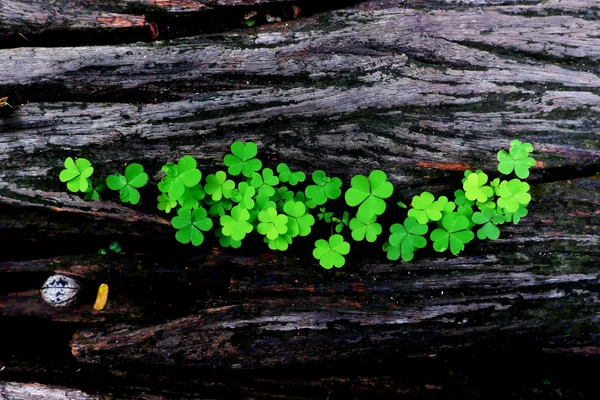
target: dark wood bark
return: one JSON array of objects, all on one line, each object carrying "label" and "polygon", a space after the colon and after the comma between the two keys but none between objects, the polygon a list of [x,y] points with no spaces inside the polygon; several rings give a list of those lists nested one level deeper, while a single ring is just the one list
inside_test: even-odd
[{"label": "dark wood bark", "polygon": [[[600,40],[597,1],[489,2],[483,7],[444,2],[365,3],[305,19],[257,29],[182,38],[172,41],[87,47],[33,47],[0,49],[0,97],[8,96],[14,110],[4,111],[0,120],[0,322],[15,324],[15,333],[4,333],[12,341],[31,327],[55,329],[53,336],[64,347],[49,354],[43,344],[21,352],[6,379],[33,380],[35,350],[43,355],[37,363],[68,366],[63,376],[43,375],[49,383],[68,384],[83,367],[86,386],[103,395],[122,387],[132,399],[145,389],[159,397],[209,391],[199,397],[296,398],[430,396],[438,387],[447,390],[448,376],[413,384],[386,370],[400,362],[425,371],[430,360],[454,360],[486,353],[491,361],[525,352],[551,362],[593,359],[598,355],[598,277],[600,272]],[[519,225],[503,226],[501,239],[493,242],[476,240],[458,258],[423,250],[412,263],[388,262],[379,246],[352,243],[353,251],[342,270],[324,271],[310,256],[313,238],[295,243],[286,253],[271,253],[260,241],[238,251],[219,249],[212,238],[199,248],[183,247],[174,241],[170,218],[155,209],[157,170],[187,153],[197,158],[204,175],[219,168],[232,140],[254,140],[267,167],[282,162],[308,173],[320,169],[341,177],[347,185],[353,174],[385,170],[396,187],[390,205],[426,190],[449,196],[459,186],[464,169],[496,170],[495,154],[514,137],[534,144],[537,163],[530,178],[533,197],[528,216]],[[69,194],[57,178],[67,155],[90,158],[99,177],[121,170],[125,163],[140,162],[152,173],[138,206],[123,205],[110,195],[97,203]],[[78,275],[86,286],[81,302],[65,311],[42,304],[37,291],[50,272]],[[106,281],[111,289],[107,309],[91,310],[96,287]],[[111,240],[119,239],[127,255],[98,256],[93,254]],[[16,358],[10,351],[0,351],[0,361]],[[403,219],[403,211],[390,211],[390,219]],[[22,28],[19,20],[0,27]],[[92,374],[108,384],[94,386]],[[574,394],[574,385],[562,390]]]}]

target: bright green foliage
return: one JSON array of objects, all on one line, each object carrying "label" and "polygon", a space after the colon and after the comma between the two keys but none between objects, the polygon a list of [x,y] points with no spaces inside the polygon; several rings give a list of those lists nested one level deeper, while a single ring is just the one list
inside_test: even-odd
[{"label": "bright green foliage", "polygon": [[[117,254],[124,254],[121,247],[118,242],[119,241],[111,241],[109,244],[108,251]],[[96,254],[105,255],[108,253],[106,249],[102,248],[100,248]]]},{"label": "bright green foliage", "polygon": [[283,234],[276,237],[275,239],[271,240],[266,237],[265,238],[264,240],[268,245],[271,250],[278,250],[283,251],[287,250],[289,246],[292,242],[292,240],[291,236],[287,234]]},{"label": "bright green foliage", "polygon": [[414,217],[420,224],[426,224],[430,221],[439,221],[442,217],[442,212],[448,204],[448,199],[444,196],[440,196],[436,202],[432,193],[426,192],[422,192],[421,195],[414,196],[412,200],[412,206],[413,208],[408,211],[408,216]]},{"label": "bright green foliage", "polygon": [[468,243],[474,238],[474,234],[469,228],[469,222],[468,218],[457,213],[452,213],[444,216],[441,221],[442,228],[435,229],[431,234],[430,238],[433,243],[434,250],[441,252],[445,251],[450,247],[452,254],[456,255],[464,249],[464,244]]},{"label": "bright green foliage", "polygon": [[349,223],[349,227],[352,231],[351,236],[356,241],[361,241],[365,239],[365,237],[368,242],[372,242],[376,241],[378,235],[382,234],[382,226],[378,223],[375,222],[377,217],[375,214],[370,217],[366,219],[358,214],[357,217],[352,219]]},{"label": "bright green foliage", "polygon": [[192,156],[186,155],[180,159],[177,165],[168,162],[162,169],[166,174],[158,185],[159,190],[164,193],[168,193],[169,198],[173,200],[177,200],[184,195],[185,189],[196,185],[200,182],[202,175],[200,171],[196,168],[197,162]]},{"label": "bright green foliage", "polygon": [[274,175],[273,170],[269,168],[262,169],[262,174],[258,173],[253,173],[252,177],[251,184],[256,190],[260,194],[266,194],[270,197],[275,195],[275,190],[273,187],[279,184],[279,178]]},{"label": "bright green foliage", "polygon": [[235,187],[235,182],[227,179],[227,174],[223,171],[218,171],[214,174],[211,174],[206,177],[206,183],[204,186],[204,191],[211,196],[214,201],[219,201],[223,197],[227,198],[231,198],[232,191]]},{"label": "bright green foliage", "polygon": [[514,171],[518,178],[524,179],[529,176],[529,169],[535,165],[536,161],[528,155],[533,151],[533,146],[529,143],[522,143],[518,140],[512,140],[510,149],[508,154],[505,150],[500,150],[497,155],[497,157],[499,162],[498,169],[502,174],[508,175]]},{"label": "bright green foliage", "polygon": [[313,251],[313,256],[320,261],[321,266],[326,269],[330,269],[335,266],[337,268],[342,267],[345,263],[344,255],[348,254],[350,250],[350,246],[348,242],[345,242],[343,236],[334,233],[327,241],[320,239],[315,242],[315,248]]},{"label": "bright green foliage", "polygon": [[344,212],[341,219],[334,217],[331,218],[331,221],[337,223],[334,227],[335,232],[337,233],[341,233],[343,226],[348,226],[349,224],[349,215],[348,211],[344,211]]},{"label": "bright green foliage", "polygon": [[527,206],[531,200],[531,196],[528,192],[530,188],[529,184],[518,179],[513,179],[509,181],[502,181],[499,187],[498,192],[500,197],[497,202],[498,206],[505,209],[506,213],[514,213],[519,209],[520,205]]},{"label": "bright green foliage", "polygon": [[249,211],[240,206],[235,206],[231,211],[231,215],[225,215],[221,216],[220,221],[222,228],[221,232],[226,236],[230,236],[233,240],[240,241],[249,233],[253,230],[253,225],[247,222],[250,216]]},{"label": "bright green foliage", "polygon": [[424,248],[428,241],[422,236],[427,233],[428,229],[427,225],[419,224],[415,218],[411,217],[407,217],[403,225],[398,223],[394,224],[390,227],[391,234],[388,241],[384,244],[383,248],[387,254],[387,258],[394,261],[401,257],[403,261],[411,261],[414,257],[414,250]]},{"label": "bright green foliage", "polygon": [[311,227],[316,222],[312,215],[307,213],[307,208],[303,203],[292,200],[288,200],[284,205],[283,210],[288,216],[288,221],[287,225],[288,229],[287,233],[290,237],[301,236],[307,236],[311,231]]},{"label": "bright green foliage", "polygon": [[[305,190],[306,199],[312,200],[315,206],[324,204],[329,199],[337,199],[341,194],[342,181],[336,177],[331,178],[326,176],[325,172],[321,170],[317,170],[311,175],[315,185],[308,185]],[[307,202],[307,206],[311,207],[311,204]]]},{"label": "bright green foliage", "polygon": [[240,241],[234,240],[229,236],[227,236],[223,235],[221,226],[215,229],[215,236],[219,237],[219,242],[221,246],[226,247],[238,248],[241,247],[242,242]]},{"label": "bright green foliage", "polygon": [[86,158],[78,158],[75,162],[71,157],[67,157],[64,162],[65,169],[60,172],[59,178],[61,182],[67,182],[67,187],[70,192],[87,192],[92,180],[88,178],[93,174],[94,169]]},{"label": "bright green foliage", "polygon": [[356,175],[351,180],[351,187],[346,191],[345,196],[346,203],[352,207],[360,205],[356,215],[367,221],[373,216],[382,215],[386,208],[386,204],[383,199],[390,197],[393,191],[393,185],[387,180],[387,176],[382,170],[374,170],[370,173],[369,178],[362,175]]},{"label": "bright green foliage", "polygon": [[401,201],[398,201],[397,204],[398,207],[406,209],[409,207],[406,204]]},{"label": "bright green foliage", "polygon": [[227,211],[231,210],[233,205],[231,201],[228,199],[223,198],[217,202],[213,201],[212,198],[205,200],[205,203],[210,206],[209,211],[210,215],[215,217],[219,216],[220,217],[226,214],[226,210]]},{"label": "bright green foliage", "polygon": [[476,201],[485,202],[494,195],[494,191],[491,186],[484,185],[488,182],[488,177],[485,173],[481,172],[477,172],[469,175],[466,180],[463,184],[463,188],[465,192],[465,198],[471,201]]},{"label": "bright green foliage", "polygon": [[295,186],[299,183],[305,181],[306,175],[302,171],[296,172],[291,172],[288,166],[284,163],[280,163],[277,167],[277,171],[279,174],[279,180],[284,183],[289,183],[290,185]]},{"label": "bright green foliage", "polygon": [[497,218],[500,217],[501,220],[503,220],[503,216],[499,215],[500,216],[497,217],[495,212],[491,208],[485,207],[479,212],[475,212],[472,216],[472,221],[476,224],[483,225],[477,232],[477,237],[481,240],[488,238],[492,240],[496,240],[499,238],[500,232],[499,228],[496,225]]},{"label": "bright green foliage", "polygon": [[506,213],[505,218],[505,222],[514,222],[512,223],[517,224],[519,223],[521,218],[525,217],[528,213],[528,210],[522,205],[520,205],[518,210],[516,212],[512,213]]},{"label": "bright green foliage", "polygon": [[136,189],[142,187],[148,182],[148,176],[144,171],[143,166],[137,163],[129,164],[125,171],[125,176],[118,173],[111,175],[106,178],[106,185],[112,190],[119,190],[120,198],[121,202],[129,202],[134,205],[138,203],[140,199],[140,192]]},{"label": "bright green foliage", "polygon": [[321,220],[325,220],[325,222],[330,223],[332,222],[332,218],[334,214],[333,212],[328,212],[325,207],[321,207],[319,210],[321,211],[317,214],[318,219]]},{"label": "bright green foliage", "polygon": [[245,144],[239,141],[235,141],[231,146],[231,154],[224,155],[224,163],[228,168],[228,173],[233,176],[238,176],[240,173],[247,177],[252,177],[254,173],[262,168],[262,162],[258,159],[254,158],[258,152],[256,144],[252,142],[249,142]]},{"label": "bright green foliage", "polygon": [[200,201],[204,199],[206,195],[203,189],[201,183],[191,187],[186,187],[183,194],[177,201],[181,207],[189,209],[196,208],[200,207]]},{"label": "bright green foliage", "polygon": [[176,207],[178,203],[174,200],[171,200],[168,196],[168,194],[162,194],[157,197],[157,199],[158,203],[157,208],[162,211],[165,211],[166,213],[170,213],[170,211]]},{"label": "bright green foliage", "polygon": [[261,234],[265,235],[269,240],[273,240],[277,238],[277,236],[285,234],[288,230],[287,224],[288,222],[288,217],[283,214],[278,214],[276,208],[269,208],[269,209],[262,211],[258,214],[258,218],[260,222],[257,227],[257,231]]},{"label": "bright green foliage", "polygon": [[178,210],[178,216],[174,217],[171,221],[172,226],[178,230],[176,234],[176,240],[184,244],[191,242],[195,246],[199,245],[205,240],[202,231],[207,231],[211,229],[213,225],[212,219],[207,218],[207,211],[203,208],[199,208],[195,210],[185,209],[182,208]]},{"label": "bright green foliage", "polygon": [[256,191],[254,187],[249,185],[247,182],[241,182],[238,184],[238,188],[233,191],[231,198],[234,202],[239,203],[239,205],[249,210],[253,208],[255,204],[254,198]]}]

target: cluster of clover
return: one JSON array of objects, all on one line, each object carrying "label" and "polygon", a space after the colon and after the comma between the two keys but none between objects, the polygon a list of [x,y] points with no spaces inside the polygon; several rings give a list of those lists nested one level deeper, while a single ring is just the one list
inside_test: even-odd
[{"label": "cluster of clover", "polygon": [[[386,209],[386,200],[393,194],[393,185],[382,170],[373,170],[368,176],[356,175],[351,180],[351,184],[344,194],[346,205],[357,209],[353,219],[347,210],[338,218],[324,207],[328,201],[338,199],[342,194],[342,181],[336,177],[330,177],[320,169],[311,174],[312,184],[305,185],[304,190],[293,191],[295,187],[306,180],[306,175],[300,171],[292,172],[284,162],[277,165],[276,171],[264,167],[257,157],[257,144],[238,142],[231,144],[231,151],[223,160],[227,170],[207,175],[203,185],[201,173],[194,158],[186,154],[176,164],[169,162],[161,168],[165,175],[159,183],[158,209],[167,213],[175,210],[177,214],[170,222],[177,231],[175,237],[181,243],[203,244],[204,233],[215,226],[215,232],[223,247],[239,248],[244,238],[253,231],[257,231],[272,250],[286,250],[296,236],[308,236],[316,220],[310,212],[318,209],[317,218],[331,224],[333,233],[328,240],[316,240],[313,254],[323,268],[342,267],[350,250],[350,245],[341,233],[348,228],[354,241],[375,242],[384,229],[376,220]],[[409,207],[398,201],[399,206],[409,210],[403,223],[392,223],[389,236],[383,247],[388,259],[409,261],[413,259],[415,251],[427,246],[428,223],[435,223],[435,229],[428,235],[436,252],[449,250],[455,256],[464,249],[464,245],[474,239],[474,229],[478,238],[496,240],[500,234],[499,225],[509,222],[516,224],[527,214],[526,206],[530,203],[529,184],[520,180],[529,177],[529,168],[535,165],[535,160],[528,155],[534,150],[531,144],[512,140],[509,152],[502,150],[497,153],[499,172],[504,175],[515,174],[518,178],[507,180],[496,178],[488,183],[488,175],[481,171],[465,171],[461,190],[454,191],[454,201],[425,192],[413,197]],[[127,166],[123,174],[115,173],[93,186],[91,179],[93,168],[88,160],[80,158],[75,161],[69,157],[64,162],[65,169],[60,172],[60,179],[73,192],[85,192],[87,199],[98,200],[100,190],[108,188],[119,192],[121,201],[137,204],[141,198],[138,190],[149,181],[142,165],[135,163]]]}]

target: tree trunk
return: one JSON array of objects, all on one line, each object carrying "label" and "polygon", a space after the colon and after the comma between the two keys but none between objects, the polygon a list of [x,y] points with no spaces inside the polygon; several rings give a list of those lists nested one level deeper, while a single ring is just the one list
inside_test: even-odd
[{"label": "tree trunk", "polygon": [[[60,23],[61,8],[34,0],[7,0],[0,5],[0,29],[8,33],[0,44],[0,97],[10,97],[0,113],[0,324],[0,344],[0,397],[35,399],[33,382],[41,382],[48,397],[68,386],[74,391],[56,399],[117,398],[365,398],[488,395],[594,394],[589,373],[597,367],[599,354],[600,192],[600,46],[598,1],[478,2],[477,6],[451,1],[368,2],[291,21],[300,11],[306,16],[319,9],[312,3],[269,4],[260,1],[147,3],[163,9],[163,19],[155,19],[157,10],[127,8],[134,2],[76,3]],[[503,224],[499,241],[472,241],[458,257],[424,248],[410,263],[389,261],[380,249],[385,239],[372,244],[351,241],[352,250],[343,269],[325,271],[311,255],[315,239],[328,237],[330,227],[321,221],[317,234],[293,243],[287,252],[273,252],[256,237],[237,250],[223,249],[211,235],[200,247],[176,243],[169,216],[155,209],[160,166],[188,154],[195,157],[204,176],[223,168],[222,160],[233,140],[256,141],[265,167],[275,168],[280,161],[309,174],[319,168],[349,184],[351,177],[381,168],[395,185],[384,223],[403,222],[406,211],[391,205],[425,191],[450,197],[460,187],[464,169],[481,169],[493,177],[497,167],[496,153],[514,139],[531,142],[537,162],[530,177],[532,199],[527,216],[517,225]],[[94,176],[107,176],[134,162],[142,163],[151,177],[139,204],[132,207],[111,194],[94,203],[68,191],[58,177],[66,156],[89,158],[95,169]],[[78,304],[63,310],[42,303],[38,290],[53,271],[74,275],[85,285]],[[248,10],[281,15],[283,22],[238,30]],[[92,309],[99,283],[109,284],[109,303],[101,312]],[[66,30],[71,35],[99,34],[87,47],[74,38],[54,43]],[[234,18],[235,22],[201,27],[208,14]],[[112,240],[118,240],[126,254],[97,255]],[[114,23],[126,20],[136,29],[115,34]],[[103,26],[97,16],[109,12],[122,18]],[[511,372],[498,366],[513,357],[521,359]],[[512,382],[498,390],[495,379]]]}]

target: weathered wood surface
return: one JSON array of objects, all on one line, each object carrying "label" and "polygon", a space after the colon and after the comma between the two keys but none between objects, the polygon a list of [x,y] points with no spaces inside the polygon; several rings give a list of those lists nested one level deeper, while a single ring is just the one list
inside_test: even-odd
[{"label": "weathered wood surface", "polygon": [[[324,398],[331,394],[375,393],[372,386],[341,393],[338,386],[361,387],[350,365],[370,382],[385,383],[387,378],[366,373],[372,365],[496,349],[529,349],[555,358],[568,353],[578,357],[599,355],[598,333],[600,253],[600,180],[600,31],[598,1],[534,1],[527,4],[489,2],[483,7],[451,2],[364,3],[352,8],[260,29],[182,38],[173,41],[86,47],[8,48],[0,50],[0,96],[9,96],[16,110],[3,113],[0,122],[0,238],[4,246],[0,266],[0,318],[3,323],[47,321],[63,328],[60,338],[81,365],[111,376],[108,364],[133,377],[139,367],[186,367],[198,372],[292,368],[270,380],[266,393],[296,393],[287,380],[303,365],[318,371],[304,385],[319,390],[298,393],[299,398]],[[471,243],[459,258],[426,251],[411,263],[389,263],[377,245],[357,245],[347,265],[339,271],[324,271],[307,255],[307,242],[278,255],[258,247],[235,252],[218,250],[212,242],[180,253],[168,217],[155,210],[156,188],[145,189],[140,206],[120,205],[115,197],[91,204],[67,192],[57,177],[66,155],[90,158],[99,176],[114,172],[129,162],[142,162],[151,172],[187,153],[197,158],[204,173],[217,169],[232,140],[255,140],[267,167],[282,161],[307,172],[320,168],[348,180],[354,174],[381,168],[389,174],[396,188],[393,200],[407,201],[423,189],[447,195],[458,187],[464,168],[495,169],[495,153],[515,137],[535,144],[537,164],[531,175],[533,201],[528,215],[519,225],[503,227],[500,241]],[[68,310],[53,310],[41,302],[36,292],[48,274],[55,270],[78,274],[89,286],[83,302]],[[98,313],[91,309],[94,287],[107,281],[112,289],[108,308]],[[102,257],[91,254],[116,237],[129,254]],[[321,380],[330,364],[346,365],[339,384]],[[245,388],[242,377],[235,388],[250,397],[262,397],[260,378]],[[193,388],[223,384],[217,373]],[[166,376],[160,368],[147,376]],[[215,397],[232,393],[216,390]],[[185,392],[183,382],[174,392]]]}]

